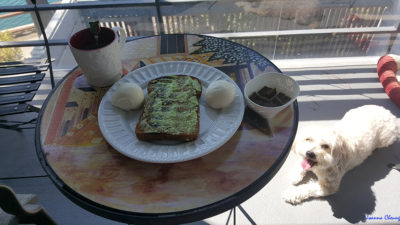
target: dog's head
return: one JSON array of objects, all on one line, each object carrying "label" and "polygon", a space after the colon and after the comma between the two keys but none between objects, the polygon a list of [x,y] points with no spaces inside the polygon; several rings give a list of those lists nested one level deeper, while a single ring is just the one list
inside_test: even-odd
[{"label": "dog's head", "polygon": [[338,160],[340,160],[343,149],[345,144],[340,136],[335,131],[331,129],[321,128],[313,128],[308,130],[301,133],[297,138],[293,148],[296,154],[302,158],[301,165],[303,169],[308,170],[314,170],[320,168],[326,168],[334,166],[338,164]]}]

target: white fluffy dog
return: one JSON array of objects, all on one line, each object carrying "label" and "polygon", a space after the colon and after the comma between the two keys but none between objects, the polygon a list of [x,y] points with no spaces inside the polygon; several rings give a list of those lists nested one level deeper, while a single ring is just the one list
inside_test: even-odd
[{"label": "white fluffy dog", "polygon": [[[377,148],[387,147],[395,142],[400,135],[399,127],[397,126],[396,117],[389,111],[382,107],[373,105],[368,105],[353,109],[347,112],[343,118],[330,129],[319,129],[315,128],[308,132],[300,134],[292,148],[298,159],[296,163],[296,168],[293,179],[293,184],[298,186],[291,186],[283,195],[285,201],[292,204],[298,204],[307,199],[331,195],[337,192],[342,178],[346,172],[359,165]],[[315,173],[317,180],[312,180],[307,183],[302,182],[307,172]]]}]

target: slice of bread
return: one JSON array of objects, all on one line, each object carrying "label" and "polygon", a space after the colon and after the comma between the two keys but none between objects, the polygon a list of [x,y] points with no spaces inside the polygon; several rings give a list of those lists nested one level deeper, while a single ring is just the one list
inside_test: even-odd
[{"label": "slice of bread", "polygon": [[202,93],[201,82],[198,78],[186,75],[173,75],[157,78],[149,81],[147,88],[148,94],[138,122],[135,129],[136,136],[140,140],[148,141],[155,140],[167,140],[190,141],[197,139],[199,132],[200,113],[199,104],[199,99]]}]

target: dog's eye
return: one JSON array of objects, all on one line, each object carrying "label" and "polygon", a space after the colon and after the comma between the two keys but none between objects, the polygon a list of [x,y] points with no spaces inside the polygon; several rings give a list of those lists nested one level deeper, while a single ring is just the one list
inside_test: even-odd
[{"label": "dog's eye", "polygon": [[312,138],[306,138],[305,141],[311,142],[312,140]]},{"label": "dog's eye", "polygon": [[330,148],[329,145],[325,144],[322,144],[320,145],[322,149],[327,150]]}]

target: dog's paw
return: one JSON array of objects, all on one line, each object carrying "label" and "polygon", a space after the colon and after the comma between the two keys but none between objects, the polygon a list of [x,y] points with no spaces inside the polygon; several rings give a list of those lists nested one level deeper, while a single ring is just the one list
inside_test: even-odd
[{"label": "dog's paw", "polygon": [[299,204],[303,202],[304,198],[298,193],[297,192],[295,188],[290,188],[283,192],[282,198],[288,203],[295,205]]}]

